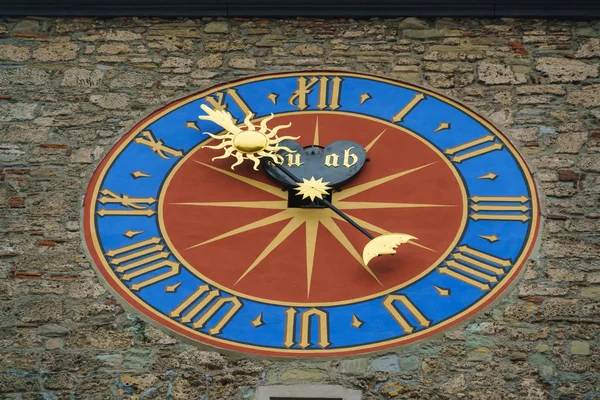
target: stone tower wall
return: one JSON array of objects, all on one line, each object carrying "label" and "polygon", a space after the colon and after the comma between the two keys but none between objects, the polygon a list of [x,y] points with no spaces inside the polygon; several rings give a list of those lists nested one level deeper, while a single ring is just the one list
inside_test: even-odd
[{"label": "stone tower wall", "polygon": [[[362,390],[364,399],[422,398],[517,399],[600,398],[600,21],[512,19],[375,19],[371,20],[321,19],[214,19],[0,19],[0,312],[0,399],[250,399],[259,384],[327,383]],[[435,339],[384,354],[352,359],[279,361],[226,356],[187,345],[125,312],[99,281],[82,248],[79,222],[83,189],[96,164],[122,133],[151,110],[204,87],[252,74],[315,68],[374,73],[431,87],[477,109],[513,139],[532,168],[543,200],[545,220],[539,255],[529,263],[517,286],[474,320]]]}]

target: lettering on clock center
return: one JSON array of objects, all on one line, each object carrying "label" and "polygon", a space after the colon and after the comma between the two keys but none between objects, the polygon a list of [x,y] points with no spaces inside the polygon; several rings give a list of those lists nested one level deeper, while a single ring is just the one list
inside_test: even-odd
[{"label": "lettering on clock center", "polygon": [[288,153],[287,156],[287,166],[290,167],[298,167],[304,164],[301,160],[301,154],[297,153]]},{"label": "lettering on clock center", "polygon": [[451,259],[446,261],[444,266],[438,268],[438,272],[455,278],[463,282],[476,287],[483,291],[489,291],[492,285],[498,282],[498,278],[506,274],[505,269],[512,267],[512,262],[472,248],[466,245],[455,248],[458,250],[450,255]]},{"label": "lettering on clock center", "polygon": [[[296,344],[301,348],[305,349],[312,345],[310,335],[312,325],[315,320],[318,324],[318,338],[317,343],[319,347],[324,348],[328,347],[331,343],[329,341],[329,316],[327,312],[316,308],[312,308],[299,313],[292,307],[286,310],[286,314],[284,332],[284,344],[288,349]],[[300,324],[299,334],[300,335],[296,335],[296,323],[298,319]],[[298,336],[300,341],[296,342]]]},{"label": "lettering on clock center", "polygon": [[188,297],[178,306],[169,313],[170,318],[177,318],[181,316],[180,323],[192,323],[193,329],[201,329],[224,307],[229,306],[228,311],[207,331],[212,335],[216,335],[221,333],[223,329],[238,312],[243,307],[243,303],[235,296],[220,297],[220,291],[216,289],[211,290],[210,285],[201,285]]},{"label": "lettering on clock center", "polygon": [[314,89],[317,89],[317,94],[318,102],[315,106],[320,110],[328,109],[333,110],[340,108],[340,96],[342,85],[342,79],[336,76],[332,77],[323,76],[321,77],[299,77],[297,80],[297,88],[289,99],[289,104],[297,108],[302,111],[309,107],[308,97]]},{"label": "lettering on clock center", "polygon": [[[131,290],[136,291],[179,274],[181,268],[179,263],[169,259],[172,253],[165,251],[165,245],[161,244],[162,239],[158,237],[151,237],[151,238],[131,244],[115,249],[107,251],[106,256],[110,258],[109,263],[115,267],[115,272],[122,274],[120,279],[124,281],[131,281],[137,278],[144,277],[144,279],[135,281],[130,287]],[[157,271],[162,271],[156,275]]]},{"label": "lettering on clock center", "polygon": [[[350,168],[356,164],[359,160],[356,154],[352,153],[351,150],[355,147],[351,147],[344,150],[342,161],[341,165],[342,165],[346,168]],[[325,156],[324,166],[328,167],[332,167],[336,168],[340,166],[340,157],[337,153],[333,153]]]}]

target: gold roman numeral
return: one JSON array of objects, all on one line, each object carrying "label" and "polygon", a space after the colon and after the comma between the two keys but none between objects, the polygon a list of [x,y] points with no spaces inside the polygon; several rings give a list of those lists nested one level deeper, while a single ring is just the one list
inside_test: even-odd
[{"label": "gold roman numeral", "polygon": [[149,207],[157,201],[152,197],[132,197],[124,194],[118,195],[108,189],[104,189],[98,192],[103,196],[98,199],[98,202],[104,205],[109,204],[118,204],[133,209],[131,210],[118,210],[101,208],[96,213],[102,217],[108,215],[112,215],[135,216],[135,215],[150,216],[154,215],[157,212]]},{"label": "gold roman numeral", "polygon": [[166,247],[160,243],[162,238],[154,237],[132,244],[107,251],[106,256],[110,258],[109,263],[116,267],[114,272],[121,273],[122,281],[127,281],[162,270],[160,274],[151,276],[143,280],[133,283],[130,287],[131,290],[136,291],[169,278],[178,274],[180,270],[180,264],[176,262],[169,260],[170,253],[162,250]]},{"label": "gold roman numeral", "polygon": [[[493,135],[487,135],[466,143],[446,149],[444,153],[451,156],[451,161],[459,163],[472,158],[478,156],[497,150],[503,149],[503,144],[495,141],[496,137]],[[493,144],[489,144],[485,146],[473,149],[478,146],[489,142],[493,142]],[[461,153],[463,154],[456,154]]]},{"label": "gold roman numeral", "polygon": [[236,89],[231,88],[224,91],[215,93],[214,95],[208,96],[204,100],[209,103],[214,110],[219,110],[228,111],[228,104],[226,100],[230,99],[238,106],[245,116],[250,115],[250,118],[253,118],[255,114],[248,105],[242,98],[238,93]]},{"label": "gold roman numeral", "polygon": [[[192,323],[192,327],[195,329],[203,328],[212,317],[225,306],[230,305],[228,310],[208,331],[212,336],[221,333],[223,329],[243,306],[242,302],[236,296],[220,297],[220,293],[218,289],[210,290],[209,285],[201,285],[187,298],[177,307],[170,312],[169,316],[173,318],[181,317],[180,321],[183,323]],[[196,319],[199,315],[201,317]]]},{"label": "gold roman numeral", "polygon": [[295,316],[299,313],[293,308],[286,309],[286,319],[284,333],[284,345],[289,348],[296,344],[295,340],[296,328],[296,320],[300,319],[300,332],[298,346],[303,349],[307,348],[311,345],[310,338],[311,325],[316,320],[319,325],[318,330],[318,339],[317,343],[319,347],[324,348],[330,346],[329,337],[329,330],[328,313],[324,311],[314,308],[301,312],[298,318]]},{"label": "gold roman numeral", "polygon": [[[413,303],[406,295],[389,295],[384,299],[383,304],[386,309],[401,327],[404,332],[408,334],[412,333],[416,327],[407,319],[406,315],[409,314],[417,321],[419,326],[428,327],[431,323]],[[396,302],[402,305],[402,308],[398,308],[395,304]]]},{"label": "gold roman numeral", "polygon": [[418,104],[427,97],[422,93],[418,93],[397,113],[391,118],[392,123],[402,122],[408,113],[414,109]]},{"label": "gold roman numeral", "polygon": [[135,143],[140,144],[147,146],[156,154],[163,159],[178,158],[184,155],[181,150],[176,150],[167,146],[160,140],[157,141],[153,134],[150,130],[142,131],[141,135],[135,138],[134,141]]},{"label": "gold roman numeral", "polygon": [[466,245],[457,247],[457,252],[451,254],[452,259],[445,262],[446,266],[438,268],[438,272],[450,276],[470,285],[474,286],[484,291],[490,290],[491,286],[498,282],[498,277],[506,274],[505,269],[512,266],[511,260],[502,259],[469,247]]},{"label": "gold roman numeral", "polygon": [[340,96],[342,79],[336,76],[332,78],[324,76],[319,78],[315,77],[301,77],[297,79],[297,88],[289,99],[289,104],[296,107],[300,110],[304,110],[309,107],[308,100],[308,96],[316,85],[318,88],[318,102],[316,106],[320,111],[328,107],[331,110],[337,110],[340,106],[339,102]]},{"label": "gold roman numeral", "polygon": [[523,195],[524,196],[472,196],[470,208],[475,212],[469,216],[475,221],[484,220],[518,221],[525,222],[532,218],[525,213],[531,209],[526,203],[531,199]]}]

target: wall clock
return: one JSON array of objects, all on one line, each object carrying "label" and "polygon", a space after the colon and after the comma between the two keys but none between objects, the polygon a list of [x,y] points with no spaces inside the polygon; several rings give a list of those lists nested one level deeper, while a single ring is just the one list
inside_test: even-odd
[{"label": "wall clock", "polygon": [[[147,116],[118,141],[92,175],[85,197],[83,221],[86,246],[101,277],[130,309],[188,339],[222,349],[272,356],[337,356],[378,351],[424,339],[469,318],[499,296],[517,276],[534,247],[540,220],[538,198],[530,172],[512,144],[491,124],[466,107],[430,90],[380,77],[336,71],[308,71],[257,76],[223,84],[175,101]],[[391,238],[381,256],[367,254],[372,239]],[[337,215],[326,203],[340,210]]]}]

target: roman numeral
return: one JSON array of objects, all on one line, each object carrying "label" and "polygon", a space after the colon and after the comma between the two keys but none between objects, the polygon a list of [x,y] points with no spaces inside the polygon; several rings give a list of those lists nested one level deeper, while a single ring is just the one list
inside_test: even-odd
[{"label": "roman numeral", "polygon": [[[225,313],[208,331],[212,336],[221,333],[223,329],[243,306],[242,302],[235,296],[221,297],[218,289],[210,290],[209,285],[201,285],[187,298],[177,307],[169,313],[169,317],[176,318],[181,317],[180,321],[183,323],[192,323],[192,327],[195,329],[203,328],[211,318],[223,308],[229,305],[230,307]],[[199,315],[201,317],[196,319]]]},{"label": "roman numeral", "polygon": [[[404,332],[408,334],[412,333],[416,326],[412,324],[407,317],[407,315],[411,315],[421,327],[428,327],[431,323],[412,302],[406,295],[389,295],[384,299],[383,304],[386,309],[401,327]],[[399,303],[402,307],[401,308],[395,305]]]},{"label": "roman numeral", "polygon": [[[464,161],[493,151],[502,149],[504,144],[495,141],[496,137],[493,135],[487,135],[466,143],[446,149],[444,153],[451,156],[451,161],[458,163],[460,163]],[[482,147],[476,147],[491,142],[494,144],[488,144]]]},{"label": "roman numeral", "polygon": [[526,214],[531,208],[526,204],[530,199],[524,196],[472,196],[470,199],[472,203],[469,207],[475,212],[469,216],[475,221],[484,220],[518,221],[525,222],[532,218]]},{"label": "roman numeral", "polygon": [[150,130],[146,130],[141,132],[140,136],[136,137],[134,140],[135,143],[140,144],[147,146],[156,154],[160,157],[164,159],[178,158],[184,155],[181,150],[176,150],[167,146],[160,140],[157,141],[153,134]]},{"label": "roman numeral", "polygon": [[100,208],[96,213],[102,217],[108,215],[113,215],[132,216],[139,215],[148,217],[153,215],[157,212],[149,207],[157,201],[152,197],[132,197],[124,194],[118,195],[108,189],[104,189],[99,192],[102,196],[98,200],[98,202],[104,205],[109,204],[119,204],[126,207],[131,208],[131,210],[120,210]]},{"label": "roman numeral", "polygon": [[438,272],[450,276],[470,285],[474,286],[484,291],[490,290],[491,286],[498,282],[498,277],[505,275],[505,268],[512,267],[512,261],[499,258],[472,248],[466,245],[457,247],[457,251],[449,256],[453,259],[445,261],[446,266],[438,268]]},{"label": "roman numeral", "polygon": [[212,106],[213,110],[219,110],[228,111],[228,105],[226,101],[228,99],[232,100],[240,109],[243,112],[244,116],[250,115],[250,118],[253,118],[255,114],[248,105],[242,98],[238,93],[236,89],[231,88],[224,91],[213,94],[215,95],[207,96],[204,100]]},{"label": "roman numeral", "polygon": [[[149,274],[149,276],[144,279],[131,284],[130,289],[136,291],[176,275],[180,272],[180,264],[168,259],[171,253],[164,251],[165,246],[160,244],[161,238],[157,237],[153,237],[133,244],[107,251],[106,256],[111,258],[109,263],[116,267],[115,272],[122,274],[120,278],[124,281],[129,281]],[[159,274],[153,274],[157,271],[163,271]]]},{"label": "roman numeral", "polygon": [[310,337],[311,325],[315,320],[318,324],[318,339],[317,343],[319,347],[324,348],[330,346],[329,337],[329,330],[328,313],[324,311],[314,308],[299,313],[299,317],[297,318],[298,311],[293,308],[286,309],[286,320],[284,330],[284,345],[289,348],[296,344],[295,340],[296,332],[296,320],[299,319],[300,325],[300,332],[298,346],[303,349],[311,346]]},{"label": "roman numeral", "polygon": [[342,79],[336,76],[332,78],[324,76],[319,78],[315,77],[301,77],[297,79],[297,88],[289,99],[289,104],[296,107],[300,110],[304,110],[309,107],[308,100],[308,96],[316,85],[318,88],[318,102],[316,106],[320,111],[328,107],[331,110],[335,110],[340,107],[339,100],[340,96]]},{"label": "roman numeral", "polygon": [[414,95],[414,97],[400,110],[391,118],[392,123],[402,122],[408,113],[414,109],[418,104],[426,98],[426,97],[423,93],[419,93]]}]

